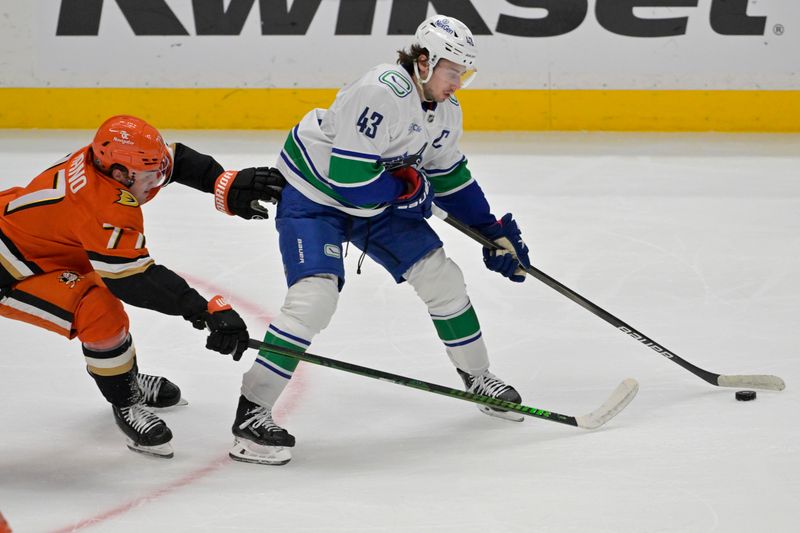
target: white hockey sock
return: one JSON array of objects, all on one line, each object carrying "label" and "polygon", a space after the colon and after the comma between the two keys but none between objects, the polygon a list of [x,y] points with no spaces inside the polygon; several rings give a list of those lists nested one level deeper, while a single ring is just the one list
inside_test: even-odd
[{"label": "white hockey sock", "polygon": [[[338,288],[337,277],[330,275],[321,275],[303,278],[290,287],[280,314],[270,325],[263,342],[299,351],[306,351],[314,336],[328,325],[338,303]],[[248,400],[263,406],[273,406],[294,373],[298,360],[266,350],[261,350],[251,368],[244,374],[241,392]]]},{"label": "white hockey sock", "polygon": [[479,321],[467,295],[463,275],[460,269],[451,259],[447,258],[443,250],[439,248],[419,261],[406,272],[404,277],[414,288],[419,296],[426,304],[439,336],[445,346],[447,354],[455,366],[470,374],[479,374],[488,369],[489,363],[486,347],[482,337]]}]

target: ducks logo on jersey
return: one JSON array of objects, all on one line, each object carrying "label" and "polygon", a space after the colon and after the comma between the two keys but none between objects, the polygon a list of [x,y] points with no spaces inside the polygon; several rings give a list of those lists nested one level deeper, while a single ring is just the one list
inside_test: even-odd
[{"label": "ducks logo on jersey", "polygon": [[139,203],[132,193],[127,190],[121,189],[119,190],[120,198],[114,203],[118,203],[125,206],[134,207],[138,207]]}]

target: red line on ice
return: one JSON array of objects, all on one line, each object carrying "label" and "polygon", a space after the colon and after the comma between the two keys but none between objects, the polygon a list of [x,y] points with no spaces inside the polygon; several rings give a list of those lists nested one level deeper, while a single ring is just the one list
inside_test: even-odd
[{"label": "red line on ice", "polygon": [[218,458],[206,466],[196,470],[177,480],[163,487],[104,512],[87,519],[84,519],[72,525],[55,530],[53,533],[63,533],[72,532],[87,528],[101,523],[124,514],[133,509],[171,493],[200,479],[217,470],[224,465],[229,463],[230,459],[226,456],[223,458]]}]

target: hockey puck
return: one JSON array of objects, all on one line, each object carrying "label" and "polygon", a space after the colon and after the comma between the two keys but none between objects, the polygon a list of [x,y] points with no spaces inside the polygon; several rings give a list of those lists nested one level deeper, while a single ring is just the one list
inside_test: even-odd
[{"label": "hockey puck", "polygon": [[756,399],[756,392],[751,390],[743,390],[735,392],[735,397],[737,401],[751,401]]}]

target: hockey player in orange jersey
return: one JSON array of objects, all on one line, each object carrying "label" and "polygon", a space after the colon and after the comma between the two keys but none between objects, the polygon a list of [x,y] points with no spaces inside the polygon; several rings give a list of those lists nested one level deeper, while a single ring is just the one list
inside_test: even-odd
[{"label": "hockey player in orange jersey", "polygon": [[150,200],[167,184],[175,181],[212,194],[218,210],[246,218],[266,218],[267,211],[259,202],[276,202],[285,181],[276,170],[264,167],[225,172],[213,158],[199,153],[182,144],[166,145],[158,131],[140,118],[120,115],[108,119],[98,130],[92,143],[70,154],[34,178],[28,185],[0,191],[0,315],[23,321],[81,341],[88,371],[111,406],[117,424],[127,437],[129,449],[162,457],[172,457],[171,430],[150,408],[173,405],[180,401],[180,390],[165,378],[138,373],[128,317],[121,302],[184,318],[198,329],[209,329],[206,347],[239,360],[247,346],[248,334],[244,320],[219,296],[207,301],[180,276],[154,261],[146,248],[141,205]]}]

